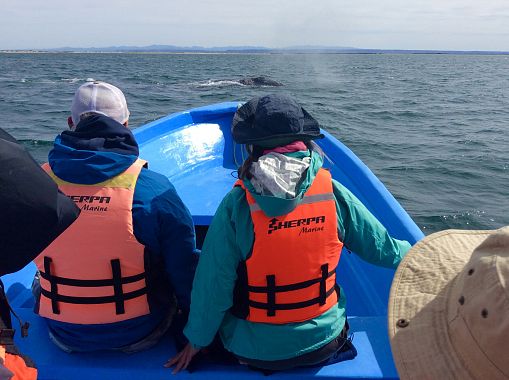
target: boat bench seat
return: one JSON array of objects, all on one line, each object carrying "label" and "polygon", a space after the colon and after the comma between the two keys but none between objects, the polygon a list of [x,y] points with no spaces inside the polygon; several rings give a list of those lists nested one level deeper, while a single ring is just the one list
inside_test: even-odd
[{"label": "boat bench seat", "polygon": [[[175,354],[175,348],[170,336],[166,336],[153,349],[130,355],[117,352],[102,351],[91,353],[76,353],[68,354],[62,351],[49,341],[46,322],[32,311],[34,300],[30,290],[30,286],[35,272],[35,267],[33,262],[15,274],[6,275],[2,277],[10,303],[22,320],[30,323],[28,338],[21,338],[18,331],[15,336],[15,340],[21,351],[34,359],[39,369],[39,380],[123,379],[171,379],[171,371],[163,367],[164,362]],[[285,378],[311,379],[318,378],[351,379],[365,378],[380,379],[392,379],[398,377],[393,361],[388,340],[386,316],[349,316],[350,330],[354,335],[354,343],[359,355],[353,360],[322,367],[286,371],[270,375],[270,380]],[[207,363],[197,367],[195,372],[191,373],[184,371],[176,378],[207,379],[264,378],[263,374],[250,370],[242,365],[223,365]],[[17,328],[15,319],[13,319],[14,328]]]},{"label": "boat bench seat", "polygon": [[[91,353],[74,353],[68,354],[62,351],[49,341],[46,325],[43,319],[36,315],[28,308],[18,309],[21,319],[30,323],[29,336],[23,339],[16,333],[16,342],[23,353],[36,358],[40,380],[48,379],[123,379],[166,379],[171,378],[170,370],[163,368],[163,364],[176,353],[171,337],[167,336],[155,347],[147,351],[131,355],[115,352],[104,351]],[[358,356],[353,360],[319,368],[292,370],[271,375],[269,379],[290,378],[308,379],[317,378],[353,379],[358,378],[397,378],[397,373],[392,363],[391,350],[381,350],[381,347],[388,347],[386,321],[386,317],[351,317],[349,320],[354,337],[354,343],[358,351]],[[184,371],[177,378],[237,379],[242,378],[262,378],[263,374],[250,370],[242,365],[223,365],[204,363],[191,373]]]}]

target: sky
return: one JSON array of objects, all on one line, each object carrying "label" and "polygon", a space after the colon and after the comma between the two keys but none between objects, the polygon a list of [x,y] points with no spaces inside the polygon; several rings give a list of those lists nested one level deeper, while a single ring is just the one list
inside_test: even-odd
[{"label": "sky", "polygon": [[305,45],[383,49],[489,50],[509,51],[509,0],[250,0],[147,0],[143,1],[125,0],[0,0],[0,49],[39,49],[65,47],[145,46],[153,44],[214,47],[221,46],[261,46],[273,48]]}]

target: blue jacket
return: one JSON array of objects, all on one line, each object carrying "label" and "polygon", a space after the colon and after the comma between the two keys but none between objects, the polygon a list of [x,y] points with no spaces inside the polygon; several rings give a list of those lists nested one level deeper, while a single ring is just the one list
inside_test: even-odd
[{"label": "blue jacket", "polygon": [[[132,212],[135,238],[148,249],[151,268],[164,268],[155,304],[151,304],[151,314],[125,321],[102,325],[77,325],[50,320],[46,320],[50,329],[60,342],[80,350],[95,350],[121,347],[138,341],[146,336],[160,323],[167,312],[168,301],[174,292],[180,309],[189,310],[190,294],[197,260],[194,229],[190,213],[178,195],[174,187],[166,177],[148,169],[142,169],[135,188]],[[99,115],[85,119],[78,124],[75,131],[66,131],[57,137],[49,154],[49,163],[53,171],[59,178],[72,183],[92,184],[104,181],[125,171],[139,156],[138,146],[131,131],[126,127],[107,117]]]}]

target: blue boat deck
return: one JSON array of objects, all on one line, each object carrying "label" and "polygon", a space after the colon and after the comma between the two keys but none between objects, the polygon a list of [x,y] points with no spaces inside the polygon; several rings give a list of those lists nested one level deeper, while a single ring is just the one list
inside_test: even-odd
[{"label": "blue boat deck", "polygon": [[[243,146],[235,145],[231,138],[230,124],[238,103],[224,103],[171,115],[135,130],[135,134],[140,146],[140,157],[149,161],[149,168],[168,176],[193,215],[197,231],[197,240],[200,245],[216,209],[223,197],[232,187],[236,179],[236,169],[243,161],[245,155]],[[345,249],[338,267],[338,280],[347,295],[347,309],[351,330],[355,335],[354,343],[359,355],[353,360],[319,368],[301,369],[273,374],[270,379],[288,378],[389,379],[398,377],[393,361],[387,335],[387,305],[390,286],[395,271],[376,267],[362,261],[355,255]],[[162,366],[176,352],[170,336],[165,337],[154,349],[131,355],[112,352],[80,353],[65,354],[49,341],[44,321],[32,312],[33,300],[30,289],[35,267],[32,263],[19,272],[3,277],[8,296],[13,307],[22,319],[30,322],[29,338],[23,339],[16,333],[16,341],[22,351],[32,357],[39,366],[39,379],[169,379],[171,371]],[[324,131],[326,138],[318,142],[326,154],[325,164],[335,178],[351,190],[386,227],[393,236],[415,243],[424,235],[384,186],[350,150]],[[221,365],[209,363],[196,369],[194,373],[182,372],[178,377],[221,379],[262,377],[261,373],[252,371],[240,365]]]},{"label": "blue boat deck", "polygon": [[[49,341],[45,323],[28,308],[17,309],[20,317],[30,323],[29,337],[24,339],[17,337],[16,342],[22,352],[36,359],[41,379],[121,379],[125,380],[136,379],[171,379],[171,370],[163,367],[165,361],[176,353],[171,337],[167,336],[155,347],[147,351],[131,355],[113,352],[80,353],[66,354]],[[393,364],[387,336],[386,317],[349,317],[350,328],[355,335],[354,342],[360,354],[353,360],[319,368],[299,369],[270,375],[271,379],[287,378],[310,379],[323,378],[346,379],[392,379],[399,378]],[[221,365],[210,363],[202,363],[193,373],[181,372],[176,378],[236,379],[241,378],[264,378],[263,374],[251,370],[242,365]]]}]

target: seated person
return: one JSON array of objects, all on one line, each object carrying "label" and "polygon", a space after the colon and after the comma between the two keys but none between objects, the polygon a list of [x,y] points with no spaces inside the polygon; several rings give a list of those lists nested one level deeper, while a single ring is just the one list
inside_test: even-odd
[{"label": "seated person", "polygon": [[250,155],[239,170],[239,179],[220,204],[206,236],[193,285],[191,309],[188,323],[184,331],[190,342],[179,354],[166,363],[166,367],[175,366],[174,373],[187,367],[195,354],[211,343],[218,331],[224,347],[242,363],[264,371],[283,370],[301,366],[320,365],[353,358],[357,353],[348,338],[344,293],[336,283],[336,271],[342,247],[346,246],[368,262],[388,268],[395,268],[410,247],[410,243],[392,238],[384,227],[351,192],[332,178],[327,170],[322,169],[323,155],[313,140],[323,137],[317,122],[291,98],[283,95],[270,95],[252,99],[237,110],[232,123],[233,140],[246,145]]},{"label": "seated person", "polygon": [[[71,200],[59,191],[55,184],[15,139],[0,128],[0,208],[1,212],[0,225],[0,276],[20,270],[32,261],[42,250],[75,221],[79,214],[79,210]],[[14,332],[11,317],[11,308],[7,300],[2,281],[0,281],[0,379],[13,379],[34,380],[38,377],[35,365],[30,359],[20,353],[14,343]],[[28,325],[20,321],[22,336],[27,336]]]},{"label": "seated person", "polygon": [[138,158],[138,146],[128,126],[129,113],[124,95],[117,87],[103,82],[87,82],[76,90],[68,123],[71,131],[64,131],[56,139],[47,164],[42,166],[58,185],[82,210],[76,222],[34,260],[41,274],[33,286],[37,301],[36,312],[46,319],[51,340],[66,352],[110,349],[133,352],[148,348],[157,343],[170,326],[177,309],[187,315],[196,260],[194,228],[190,214],[167,177],[147,169],[145,161]]}]

